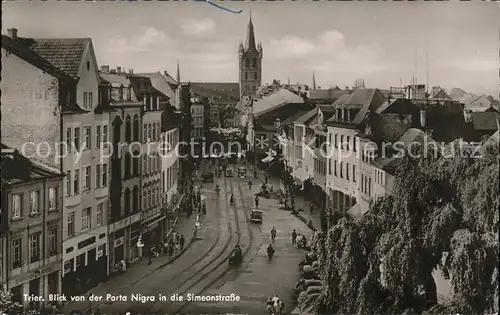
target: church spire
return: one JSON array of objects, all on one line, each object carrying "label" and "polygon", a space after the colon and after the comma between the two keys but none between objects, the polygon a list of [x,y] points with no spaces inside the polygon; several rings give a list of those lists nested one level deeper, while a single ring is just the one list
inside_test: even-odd
[{"label": "church spire", "polygon": [[254,31],[253,22],[252,24],[251,9],[250,12],[250,16],[248,25],[247,36],[245,45],[245,49],[247,50],[256,51],[256,47]]},{"label": "church spire", "polygon": [[179,62],[177,59],[177,70],[176,79],[179,85],[181,84],[180,81],[180,71],[179,66]]},{"label": "church spire", "polygon": [[312,80],[313,90],[316,90],[316,87],[315,74],[313,70],[313,76]]}]

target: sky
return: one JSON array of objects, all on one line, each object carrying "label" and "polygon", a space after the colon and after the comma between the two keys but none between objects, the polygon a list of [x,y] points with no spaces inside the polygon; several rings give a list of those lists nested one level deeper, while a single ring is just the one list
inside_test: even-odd
[{"label": "sky", "polygon": [[263,83],[279,80],[311,85],[314,71],[317,85],[323,88],[352,86],[356,79],[363,79],[367,88],[387,89],[391,86],[411,83],[413,76],[418,83],[447,88],[459,87],[469,92],[499,96],[500,4],[492,2],[325,2],[302,1],[298,2],[231,1],[217,2],[225,6],[244,11],[240,14],[234,14],[214,7],[204,1],[132,2],[127,1],[103,2],[70,2],[64,1],[32,2],[19,0],[2,2],[2,34],[6,34],[8,28],[17,27],[19,37],[60,38],[92,37],[98,64],[131,68],[136,72],[168,71],[175,78],[177,60],[180,65],[181,81],[204,82],[238,82],[238,44],[245,40],[250,12],[252,17],[257,43],[261,41],[263,48]]}]

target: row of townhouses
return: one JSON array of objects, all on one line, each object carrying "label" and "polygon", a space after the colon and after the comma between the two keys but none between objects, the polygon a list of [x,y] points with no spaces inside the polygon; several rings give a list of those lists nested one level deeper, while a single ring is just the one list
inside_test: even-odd
[{"label": "row of townhouses", "polygon": [[456,91],[452,100],[440,87],[427,94],[425,85],[410,85],[386,90],[364,88],[320,90],[307,88],[306,94],[288,87],[273,88],[271,92],[255,98],[246,109],[242,123],[248,127],[247,141],[250,145],[250,150],[256,153],[254,162],[276,170],[288,184],[296,184],[309,197],[324,210],[346,212],[354,217],[362,215],[369,209],[370,200],[392,193],[395,173],[400,157],[397,153],[411,145],[422,145],[434,143],[448,143],[457,139],[480,144],[496,133],[498,138],[499,120],[498,108],[487,102],[483,107],[459,100],[472,97]]},{"label": "row of townhouses", "polygon": [[130,265],[145,254],[144,248],[163,242],[175,224],[184,200],[181,187],[181,176],[185,163],[176,152],[178,142],[190,139],[189,97],[182,99],[182,95],[189,94],[189,86],[174,79],[167,73],[134,73],[132,69],[126,72],[120,67],[98,66],[91,39],[44,39],[19,37],[16,29],[10,29],[8,35],[2,35],[2,131],[1,166],[2,171],[0,281],[3,290],[11,292],[16,300],[25,304],[22,294],[31,294],[47,298],[48,294],[80,294],[104,280],[117,269],[117,263],[123,260]]}]

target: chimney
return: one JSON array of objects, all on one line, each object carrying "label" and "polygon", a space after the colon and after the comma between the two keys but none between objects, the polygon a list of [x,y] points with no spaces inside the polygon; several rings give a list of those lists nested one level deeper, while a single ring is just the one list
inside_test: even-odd
[{"label": "chimney", "polygon": [[13,39],[17,38],[17,34],[18,30],[17,28],[10,28],[12,29],[8,29],[8,33],[9,37],[13,38]]},{"label": "chimney", "polygon": [[108,73],[110,72],[110,68],[109,65],[101,65],[100,70],[100,71],[104,73]]},{"label": "chimney", "polygon": [[117,69],[116,71],[119,75],[121,72],[121,66],[117,66]]},{"label": "chimney", "polygon": [[129,68],[129,74],[133,74],[133,69],[131,68]]}]

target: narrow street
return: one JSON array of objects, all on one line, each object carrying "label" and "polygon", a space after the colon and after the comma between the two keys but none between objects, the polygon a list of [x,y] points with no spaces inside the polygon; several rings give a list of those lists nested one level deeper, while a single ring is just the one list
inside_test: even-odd
[{"label": "narrow street", "polygon": [[[299,277],[298,262],[304,257],[305,251],[294,248],[291,243],[291,234],[293,229],[309,237],[312,233],[301,220],[291,215],[289,211],[279,210],[278,200],[261,198],[259,208],[265,212],[263,224],[251,224],[249,220],[250,211],[254,206],[254,195],[260,188],[260,182],[252,178],[241,179],[236,176],[216,178],[214,183],[201,183],[202,195],[206,196],[207,215],[201,220],[202,224],[189,248],[174,262],[146,275],[141,279],[121,288],[104,283],[95,294],[121,296],[127,297],[127,301],[74,303],[65,308],[68,312],[75,309],[84,310],[99,308],[102,313],[130,313],[211,313],[244,312],[250,314],[261,314],[266,311],[265,306],[267,298],[276,294],[284,300],[287,312],[293,309],[292,289]],[[200,295],[233,294],[240,297],[239,302],[171,302],[170,297],[175,294],[185,296],[189,293]],[[240,244],[244,254],[242,266],[229,268],[227,260],[235,244]],[[273,226],[277,229],[277,237],[273,245],[276,251],[272,261],[268,261],[266,249],[270,241],[270,232]],[[144,296],[155,296],[157,300],[144,303],[130,300],[131,294],[140,294]],[[169,301],[158,301],[159,294],[167,296]],[[232,193],[236,202],[232,206],[229,201]],[[251,192],[248,186],[248,180],[254,181]],[[218,195],[215,189],[216,185],[221,187]],[[127,279],[127,274],[119,276]]]}]

